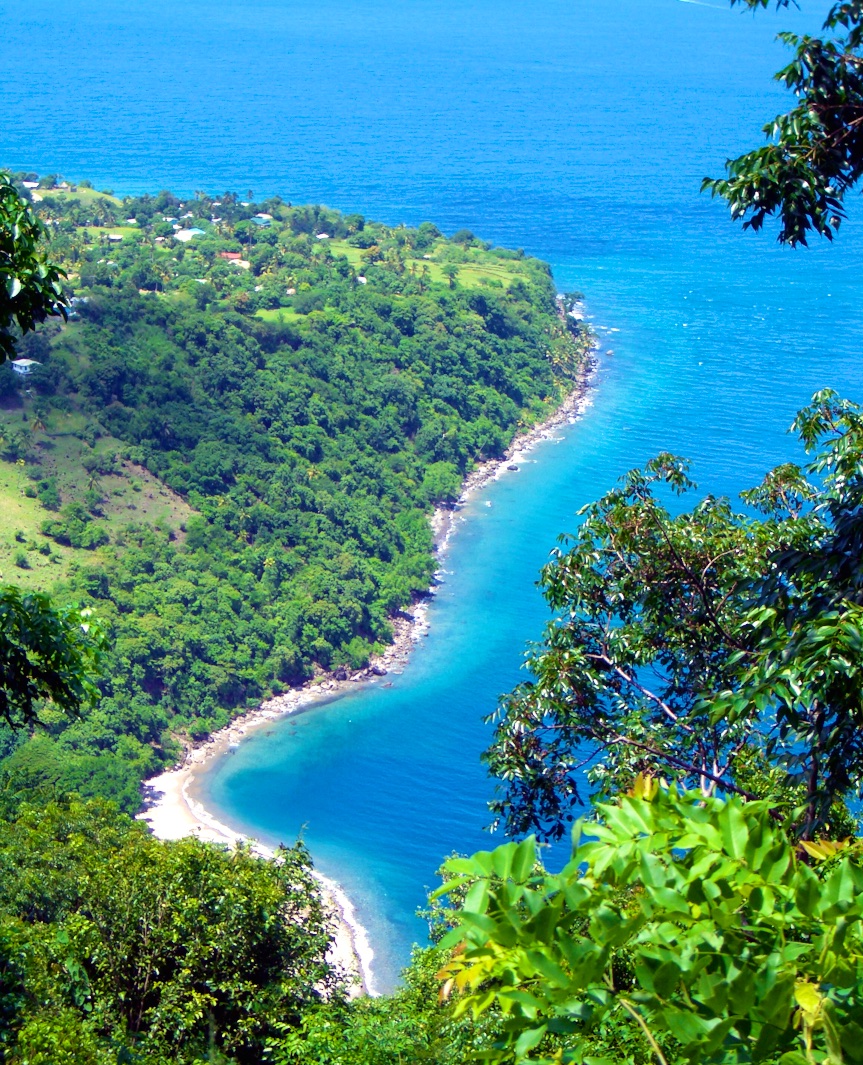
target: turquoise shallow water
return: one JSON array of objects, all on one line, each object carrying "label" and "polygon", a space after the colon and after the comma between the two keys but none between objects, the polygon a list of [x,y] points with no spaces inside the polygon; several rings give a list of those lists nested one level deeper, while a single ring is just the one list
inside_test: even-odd
[{"label": "turquoise shallow water", "polygon": [[859,362],[863,325],[858,286],[863,257],[858,204],[837,245],[793,253],[730,225],[723,209],[697,194],[701,177],[756,140],[758,127],[785,102],[768,78],[785,58],[772,39],[779,27],[815,28],[826,4],[804,2],[803,11],[744,17],[720,4],[660,0],[466,0],[319,0],[314,5],[276,0],[125,4],[112,0],[72,0],[59,11],[45,0],[3,12],[0,161],[133,191],[169,186],[179,191],[233,189],[327,203],[392,222],[433,219],[449,232],[465,225],[487,238],[550,260],[560,289],[584,289],[597,327],[609,329],[591,407],[583,419],[470,504],[444,564],[448,572],[430,611],[431,631],[402,677],[261,732],[218,765],[205,782],[206,799],[226,819],[274,843],[303,832],[319,865],[348,888],[373,939],[379,984],[389,987],[423,928],[412,916],[445,853],[487,845],[485,803],[492,789],[477,759],[489,736],[481,719],[518,677],[523,645],[540,634],[546,610],[533,582],[558,533],[572,526],[574,513],[627,469],[665,447],[692,457],[702,490],[733,493],[796,452],[785,432],[795,409],[825,383],[860,401]]}]

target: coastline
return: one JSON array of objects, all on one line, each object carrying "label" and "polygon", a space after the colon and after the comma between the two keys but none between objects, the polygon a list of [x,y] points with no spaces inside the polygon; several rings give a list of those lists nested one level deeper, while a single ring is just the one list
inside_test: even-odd
[{"label": "coastline", "polygon": [[[427,606],[434,593],[433,585],[423,598],[391,618],[394,641],[362,670],[317,675],[300,687],[269,699],[195,746],[187,748],[179,765],[143,782],[145,808],[136,817],[148,823],[153,834],[162,839],[175,839],[190,835],[227,846],[248,843],[254,852],[271,859],[273,851],[219,821],[189,792],[203,767],[237,745],[245,735],[277,719],[332,701],[356,685],[374,683],[389,673],[402,673],[414,644],[428,634]],[[480,463],[465,479],[459,499],[453,506],[437,507],[430,519],[436,558],[441,560],[459,523],[459,511],[476,492],[494,480],[517,471],[519,462],[540,443],[552,438],[556,429],[576,421],[590,404],[590,382],[596,364],[593,354],[600,345],[593,339],[573,388],[547,418],[518,435],[499,458]],[[358,920],[353,904],[339,884],[314,870],[334,922],[334,939],[327,959],[351,976],[354,995],[376,995],[372,963],[374,955],[366,930]]]},{"label": "coastline", "polygon": [[[277,856],[272,849],[232,829],[214,816],[188,792],[195,779],[194,768],[221,752],[211,748],[206,756],[195,759],[187,758],[179,768],[171,769],[144,782],[145,794],[156,798],[149,807],[138,814],[136,818],[147,822],[152,833],[158,838],[168,840],[194,836],[204,841],[233,847],[246,842],[255,854],[270,860]],[[339,884],[313,868],[312,874],[320,885],[324,904],[333,916],[333,940],[327,955],[328,961],[347,974],[352,984],[350,998],[362,994],[375,995],[371,966],[373,953],[366,931],[357,919],[353,904]],[[256,723],[272,720],[271,715]]]},{"label": "coastline", "polygon": [[511,472],[517,472],[518,462],[523,460],[537,445],[552,438],[555,430],[579,419],[590,404],[591,394],[591,379],[597,364],[593,353],[599,349],[599,343],[595,338],[585,356],[585,362],[572,390],[565,395],[558,406],[547,418],[517,435],[505,451],[502,458],[489,460],[478,465],[464,480],[460,497],[453,508],[436,508],[432,520],[436,550],[440,554],[444,553],[454,526],[459,508],[468,502],[471,496],[488,484]]}]

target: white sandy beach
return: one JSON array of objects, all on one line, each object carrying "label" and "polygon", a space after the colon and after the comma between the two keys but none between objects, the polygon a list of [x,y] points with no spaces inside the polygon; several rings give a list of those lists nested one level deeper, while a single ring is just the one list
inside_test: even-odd
[{"label": "white sandy beach", "polygon": [[[203,765],[237,745],[246,734],[282,716],[326,702],[361,683],[377,683],[388,673],[402,671],[412,648],[428,631],[427,612],[428,598],[393,618],[394,642],[365,669],[352,672],[341,680],[333,674],[321,674],[303,686],[263,702],[260,707],[235,719],[229,726],[211,735],[204,743],[188,749],[181,764],[144,782],[146,808],[138,815],[160,839],[176,839],[192,835],[202,839],[232,846],[244,840],[261,856],[272,857],[272,851],[218,821],[189,792]],[[438,559],[443,555],[457,524],[458,511],[473,495],[492,480],[509,475],[537,444],[555,437],[555,431],[579,417],[590,403],[589,379],[592,365],[587,366],[578,384],[551,417],[515,439],[502,458],[480,464],[466,479],[459,502],[453,508],[438,508],[431,519]],[[373,950],[349,898],[337,883],[315,872],[334,917],[334,940],[329,960],[355,977],[356,993],[374,995]]]},{"label": "white sandy beach", "polygon": [[[154,835],[165,840],[194,836],[206,841],[233,846],[241,842],[249,842],[254,853],[270,859],[275,856],[272,850],[234,831],[216,819],[198,802],[189,795],[187,790],[194,778],[194,765],[190,761],[178,769],[170,770],[147,781],[145,787],[158,798],[151,808],[138,815],[139,819],[147,821]],[[333,940],[328,956],[329,961],[354,978],[354,994],[375,994],[371,969],[373,953],[365,931],[357,920],[353,904],[338,884],[316,871],[314,875],[321,885],[324,902],[334,915]]]}]

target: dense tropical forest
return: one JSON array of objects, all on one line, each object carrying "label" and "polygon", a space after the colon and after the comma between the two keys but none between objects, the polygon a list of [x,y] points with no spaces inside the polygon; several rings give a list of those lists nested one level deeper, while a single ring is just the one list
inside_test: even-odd
[{"label": "dense tropical forest", "polygon": [[47,229],[51,257],[63,267],[70,314],[22,337],[17,353],[31,373],[0,366],[0,488],[5,502],[0,559],[6,577],[93,609],[108,638],[98,706],[74,724],[59,718],[32,740],[8,729],[0,734],[0,751],[8,773],[113,799],[131,813],[139,806],[139,780],[176,758],[180,742],[193,742],[267,696],[331,670],[358,669],[391,638],[390,618],[428,591],[434,568],[429,512],[458,498],[464,476],[476,462],[499,456],[517,431],[548,413],[583,370],[586,341],[573,317],[561,313],[547,266],[520,253],[489,247],[465,230],[445,240],[433,225],[391,228],[317,207],[293,207],[277,198],[257,205],[230,194],[182,201],[169,193],[122,200],[88,187],[18,173],[15,186]]},{"label": "dense tropical forest", "polygon": [[[541,577],[553,618],[528,657],[530,677],[500,702],[488,765],[501,784],[494,811],[518,841],[445,863],[427,912],[431,946],[416,951],[401,988],[386,999],[351,999],[345,976],[326,959],[332,930],[302,843],[268,860],[191,840],[159,842],[131,817],[139,777],[261,695],[341,666],[360,666],[388,636],[388,619],[424,592],[432,570],[428,510],[453,499],[471,462],[499,454],[518,426],[541,416],[578,375],[585,339],[556,304],[547,270],[521,255],[489,248],[466,231],[446,240],[431,226],[392,229],[320,209],[203,196],[127,199],[22,173],[0,183],[0,341],[2,396],[2,486],[0,635],[0,1052],[14,1065],[224,1062],[341,1065],[504,1063],[544,1065],[841,1065],[863,1061],[863,849],[859,823],[863,754],[863,408],[824,388],[793,422],[804,454],[742,493],[743,508],[710,496],[684,507],[695,488],[686,459],[663,453],[584,510],[577,533],[559,543]],[[863,167],[860,5],[838,2],[828,13],[825,40],[784,35],[795,57],[780,75],[799,103],[769,127],[770,144],[728,164],[726,179],[706,183],[752,228],[778,214],[785,244],[835,234]],[[536,841],[572,830],[571,860],[557,872],[544,869]]]},{"label": "dense tropical forest", "polygon": [[394,229],[316,207],[163,194],[126,200],[47,177],[19,174],[0,188],[4,265],[15,278],[0,299],[0,331],[10,360],[0,367],[2,575],[0,661],[0,1048],[10,1063],[253,1061],[395,1061],[404,1056],[460,1061],[477,1032],[437,1003],[438,948],[422,950],[396,999],[350,1001],[351,979],[327,959],[333,926],[301,843],[270,861],[191,840],[176,844],[155,840],[129,816],[141,806],[140,780],[192,742],[267,695],[342,668],[357,669],[390,639],[390,619],[428,591],[434,567],[429,512],[458,498],[464,476],[477,461],[500,456],[515,433],[552,410],[583,374],[589,338],[557,301],[547,267],[521,253],[491,248],[465,230],[447,241],[433,225]]}]

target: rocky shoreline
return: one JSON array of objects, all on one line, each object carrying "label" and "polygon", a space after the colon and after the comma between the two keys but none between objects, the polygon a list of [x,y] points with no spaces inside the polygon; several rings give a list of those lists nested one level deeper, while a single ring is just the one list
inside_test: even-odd
[{"label": "rocky shoreline", "polygon": [[[242,841],[250,843],[255,851],[271,858],[273,852],[220,823],[190,793],[196,777],[209,762],[237,746],[247,734],[279,718],[325,704],[359,684],[378,683],[390,673],[401,674],[415,644],[428,633],[427,606],[434,594],[434,585],[423,598],[391,618],[394,642],[362,669],[320,673],[300,687],[271,698],[196,745],[188,747],[179,765],[143,783],[144,807],[138,818],[147,822],[156,837],[172,839],[190,835],[232,846]],[[436,508],[431,520],[437,558],[442,559],[458,523],[460,510],[478,490],[494,480],[518,471],[518,463],[538,444],[553,437],[556,430],[580,417],[590,402],[590,379],[595,363],[589,354],[574,387],[551,416],[515,438],[502,457],[482,463],[466,477],[459,500],[452,506]],[[339,885],[316,873],[327,901],[336,919],[330,960],[352,976],[357,994],[375,994],[372,967],[373,953],[365,930],[356,918],[352,904]]]}]

